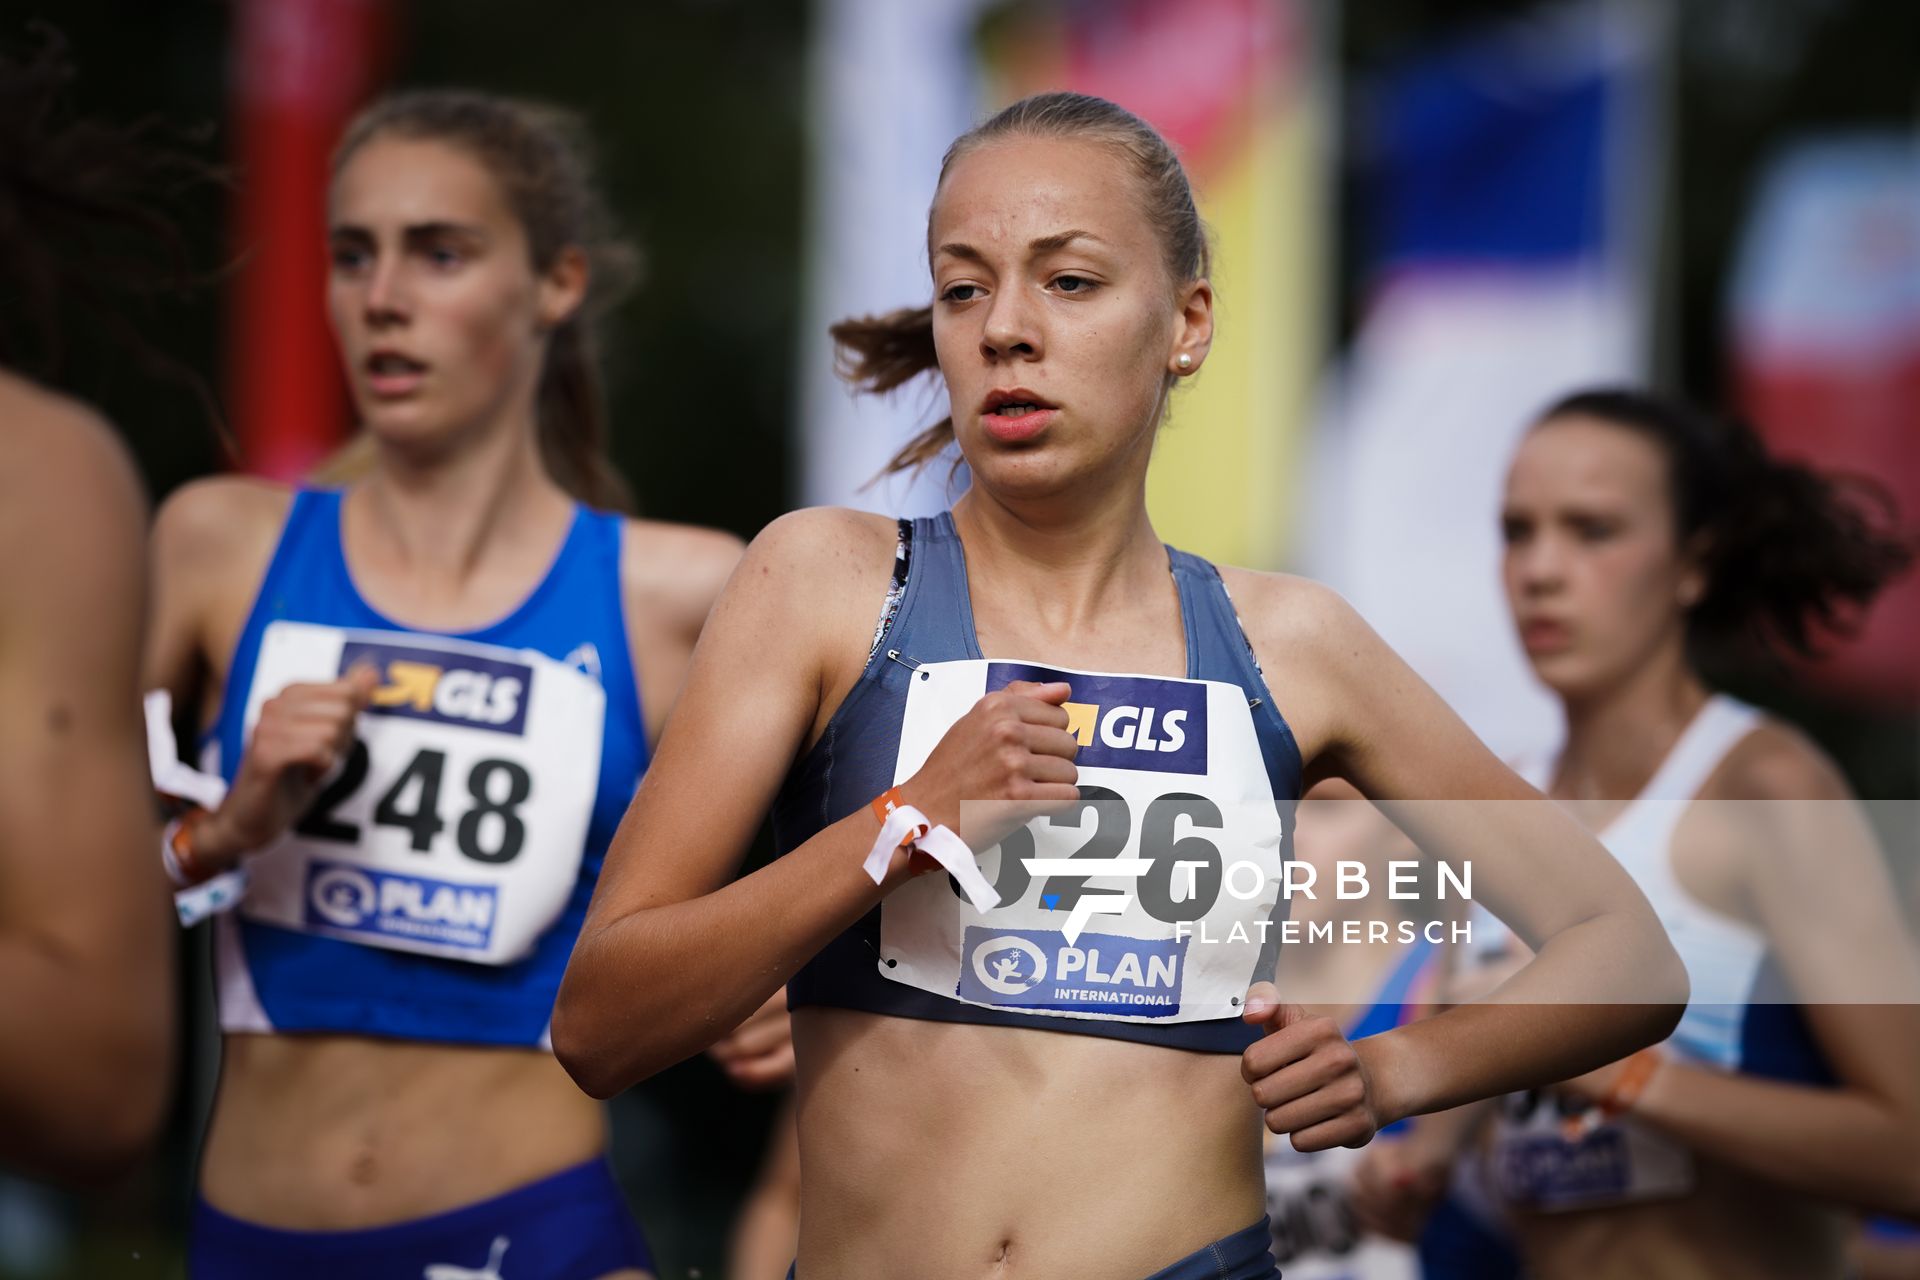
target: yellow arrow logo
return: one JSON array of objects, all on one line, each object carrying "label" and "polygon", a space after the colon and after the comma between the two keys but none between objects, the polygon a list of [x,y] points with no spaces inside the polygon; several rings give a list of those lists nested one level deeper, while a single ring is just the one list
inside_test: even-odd
[{"label": "yellow arrow logo", "polygon": [[394,706],[410,704],[418,711],[431,711],[433,696],[443,669],[433,665],[394,659],[388,664],[387,677],[391,683],[374,690],[372,701],[375,706]]},{"label": "yellow arrow logo", "polygon": [[1081,746],[1088,746],[1092,744],[1099,707],[1095,704],[1068,701],[1060,704],[1069,716],[1068,732],[1075,736]]}]

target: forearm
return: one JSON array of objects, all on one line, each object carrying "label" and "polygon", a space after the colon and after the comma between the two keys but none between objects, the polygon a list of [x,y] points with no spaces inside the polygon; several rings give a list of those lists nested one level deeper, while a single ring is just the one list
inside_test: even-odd
[{"label": "forearm", "polygon": [[1795,1085],[1668,1061],[1655,1072],[1633,1108],[1633,1116],[1661,1129],[1713,1159],[1800,1192],[1865,1210],[1909,1217],[1920,1216],[1920,1119],[1890,1102],[1856,1090]]},{"label": "forearm", "polygon": [[[49,934],[21,929],[0,936],[0,1044],[10,1048],[0,1055],[0,1163],[64,1180],[84,1180],[114,1171],[139,1155],[158,1130],[169,1094],[173,1061],[173,966],[91,954]],[[160,928],[171,928],[156,890],[155,914]],[[154,947],[153,955],[171,955],[164,947]]]},{"label": "forearm", "polygon": [[1651,936],[1640,916],[1621,912],[1601,914],[1565,929],[1547,941],[1533,959],[1489,997],[1359,1042],[1357,1047],[1377,1085],[1386,1121],[1451,1108],[1476,1100],[1570,1078],[1626,1056],[1669,1035],[1685,1005],[1685,975],[1671,949],[1657,932]]},{"label": "forearm", "polygon": [[705,895],[635,911],[589,928],[576,946],[554,1012],[553,1039],[557,1055],[584,1090],[605,1098],[712,1045],[738,1026],[829,941],[879,902],[882,892],[864,872],[862,862],[880,828],[864,808],[826,829],[773,863]]}]

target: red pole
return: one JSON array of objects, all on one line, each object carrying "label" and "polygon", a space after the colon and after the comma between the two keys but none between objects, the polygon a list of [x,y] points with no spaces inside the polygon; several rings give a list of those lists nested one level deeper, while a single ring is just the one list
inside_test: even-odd
[{"label": "red pole", "polygon": [[230,292],[227,376],[232,417],[246,471],[287,481],[301,477],[343,439],[351,418],[325,311],[326,252],[325,201],[329,154],[347,120],[375,85],[385,42],[385,6],[378,0],[234,0],[236,29],[231,73],[237,178],[232,231],[239,268]]}]

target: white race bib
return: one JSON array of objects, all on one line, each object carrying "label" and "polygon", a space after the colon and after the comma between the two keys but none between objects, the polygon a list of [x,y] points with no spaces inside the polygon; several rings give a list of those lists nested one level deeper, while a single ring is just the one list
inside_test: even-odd
[{"label": "white race bib", "polygon": [[[1347,1190],[1363,1153],[1360,1149],[1336,1148],[1314,1153],[1296,1152],[1287,1137],[1268,1134],[1265,1139],[1265,1170],[1268,1208],[1275,1258],[1287,1280],[1419,1280],[1420,1270],[1416,1251],[1408,1245],[1363,1232],[1355,1217]],[[1392,1137],[1375,1137],[1374,1142],[1392,1142]]]},{"label": "white race bib", "polygon": [[335,681],[357,665],[372,664],[383,677],[370,708],[358,718],[356,746],[285,841],[251,862],[251,887],[239,910],[254,920],[369,945],[497,965],[523,958],[564,908],[576,883],[598,786],[606,694],[596,680],[545,655],[416,634],[350,630],[276,620],[263,633],[244,720],[249,738],[266,699],[290,684]]},{"label": "white race bib", "polygon": [[1538,1211],[1578,1209],[1637,1201],[1675,1198],[1693,1190],[1694,1172],[1691,1154],[1684,1146],[1627,1118],[1610,1121],[1571,1141],[1563,1131],[1569,1119],[1577,1119],[1592,1109],[1591,1104],[1537,1090],[1501,1098],[1487,1165],[1495,1191],[1511,1206]]},{"label": "white race bib", "polygon": [[[1069,728],[1079,740],[1079,806],[1032,821],[981,854],[980,866],[1001,896],[1000,907],[976,912],[947,875],[925,875],[893,891],[883,902],[879,972],[885,977],[968,1003],[1054,1017],[1175,1023],[1238,1017],[1248,985],[1271,976],[1281,916],[1283,826],[1243,690],[1213,681],[1075,672],[993,659],[921,664],[911,678],[894,778],[897,784],[916,772],[948,729],[986,695],[1016,680],[1070,682]],[[1075,875],[1064,864],[1069,860],[1092,869]],[[1030,858],[1054,863],[1034,871]]]}]

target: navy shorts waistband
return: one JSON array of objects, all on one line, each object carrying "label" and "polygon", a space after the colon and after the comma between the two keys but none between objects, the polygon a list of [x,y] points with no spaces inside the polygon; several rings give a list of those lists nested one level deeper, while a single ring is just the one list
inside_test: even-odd
[{"label": "navy shorts waistband", "polygon": [[599,1157],[492,1198],[427,1217],[379,1227],[339,1231],[284,1230],[235,1218],[197,1197],[192,1213],[187,1267],[191,1280],[241,1280],[270,1274],[277,1280],[330,1280],[347,1274],[372,1280],[418,1280],[432,1268],[484,1278],[510,1276],[514,1280],[591,1280],[622,1268],[654,1268],[648,1247],[605,1160]]}]

